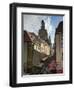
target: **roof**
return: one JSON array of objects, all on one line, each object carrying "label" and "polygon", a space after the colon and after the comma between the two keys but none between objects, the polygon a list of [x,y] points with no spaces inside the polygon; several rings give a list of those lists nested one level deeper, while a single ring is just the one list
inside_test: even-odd
[{"label": "roof", "polygon": [[28,32],[26,31],[24,31],[24,42],[32,42],[32,41]]},{"label": "roof", "polygon": [[60,32],[63,33],[63,21],[61,21],[56,29],[56,33]]},{"label": "roof", "polygon": [[25,30],[24,31],[24,42],[28,42],[39,43],[43,43],[48,44],[38,36],[33,32],[29,32]]},{"label": "roof", "polygon": [[30,42],[34,42],[34,43],[38,41],[39,42],[41,42],[41,40],[35,33],[31,32],[29,32],[25,30],[24,33],[24,41],[27,42],[25,41]]}]

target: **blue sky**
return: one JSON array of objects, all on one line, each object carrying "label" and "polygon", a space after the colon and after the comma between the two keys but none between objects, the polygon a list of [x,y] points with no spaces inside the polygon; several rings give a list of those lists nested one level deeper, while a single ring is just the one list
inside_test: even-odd
[{"label": "blue sky", "polygon": [[51,42],[54,43],[55,33],[57,27],[60,21],[63,21],[63,16],[59,16],[49,15],[51,16],[47,15],[46,16],[44,15],[36,15],[24,14],[23,17],[23,30],[26,30],[30,32],[33,32],[38,35],[38,32],[41,27],[41,21],[44,20],[45,24],[45,29],[46,29],[48,33],[48,38],[50,35],[51,39]]}]

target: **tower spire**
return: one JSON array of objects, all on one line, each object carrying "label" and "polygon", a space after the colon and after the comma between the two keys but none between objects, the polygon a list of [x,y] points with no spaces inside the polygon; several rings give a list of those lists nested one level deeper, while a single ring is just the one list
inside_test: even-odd
[{"label": "tower spire", "polygon": [[45,23],[43,19],[41,22],[41,29],[45,29]]},{"label": "tower spire", "polygon": [[39,33],[39,37],[43,40],[47,41],[48,39],[48,34],[46,29],[45,28],[45,23],[43,19],[41,22],[41,30],[40,28],[38,35]]}]

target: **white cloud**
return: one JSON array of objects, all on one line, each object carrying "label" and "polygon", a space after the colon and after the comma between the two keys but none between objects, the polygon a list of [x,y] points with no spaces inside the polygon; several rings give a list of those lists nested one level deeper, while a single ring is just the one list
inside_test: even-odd
[{"label": "white cloud", "polygon": [[50,28],[51,30],[50,19],[48,16],[36,15],[24,15],[23,18],[24,16],[23,20],[24,18],[23,22],[24,20],[24,25],[23,29],[29,31],[29,32],[33,32],[37,34],[38,34],[38,32],[41,27],[41,21],[44,20],[45,22],[45,29],[46,27],[48,34],[50,30],[51,32]]},{"label": "white cloud", "polygon": [[[23,17],[23,30],[26,30],[30,32],[33,32],[38,35],[38,32],[41,27],[41,21],[44,20],[45,22],[45,29],[46,29],[48,33],[48,38],[50,35],[51,39],[51,42],[54,43],[55,31],[57,24],[58,23],[59,23],[59,21],[63,18],[58,18],[58,22],[57,23],[56,21],[56,26],[52,25],[51,22],[51,16],[40,15],[36,15],[24,14]],[[54,20],[53,21],[54,23]]]},{"label": "white cloud", "polygon": [[28,32],[33,32],[37,34],[38,34],[39,28],[40,30],[41,22],[38,16],[34,15],[24,15],[24,28],[23,26],[24,30],[30,31]]}]

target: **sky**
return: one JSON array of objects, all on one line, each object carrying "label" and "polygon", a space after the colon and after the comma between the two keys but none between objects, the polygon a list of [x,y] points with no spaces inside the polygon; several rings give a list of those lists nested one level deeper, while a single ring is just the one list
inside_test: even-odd
[{"label": "sky", "polygon": [[56,29],[58,26],[59,22],[63,21],[63,16],[59,16],[55,15],[57,16],[53,15],[37,15],[27,14],[23,14],[23,30],[27,30],[29,32],[34,32],[37,36],[38,34],[38,32],[41,27],[41,21],[44,20],[45,24],[45,29],[47,30],[48,34],[48,39],[49,37],[50,35],[52,45],[54,43],[55,33]]}]

